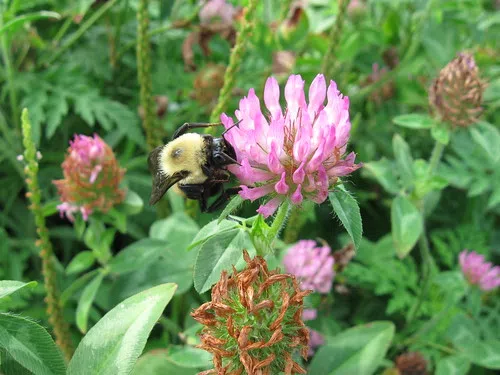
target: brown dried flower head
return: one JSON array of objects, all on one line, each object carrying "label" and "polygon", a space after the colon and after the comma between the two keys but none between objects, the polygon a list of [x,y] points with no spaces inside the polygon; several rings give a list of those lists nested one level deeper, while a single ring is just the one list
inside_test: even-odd
[{"label": "brown dried flower head", "polygon": [[305,370],[292,359],[292,353],[297,350],[305,360],[308,353],[309,333],[302,320],[303,298],[312,291],[301,291],[295,276],[288,274],[281,274],[279,270],[269,271],[265,260],[257,255],[253,260],[245,250],[244,257],[247,267],[239,273],[234,268],[231,277],[224,271],[219,282],[212,288],[212,301],[202,305],[191,314],[193,318],[205,326],[202,331],[200,348],[212,352],[215,369],[206,371],[202,374],[242,375],[305,374]]},{"label": "brown dried flower head", "polygon": [[226,68],[225,65],[209,63],[198,72],[194,81],[194,89],[192,95],[197,102],[203,105],[213,105],[216,103],[220,90],[224,83],[224,76]]},{"label": "brown dried flower head", "polygon": [[395,362],[396,366],[399,371],[400,375],[427,375],[427,362],[425,358],[418,352],[409,352],[401,355],[397,357]]},{"label": "brown dried flower head", "polygon": [[467,127],[478,121],[479,117],[483,110],[481,106],[483,93],[485,88],[485,83],[479,78],[479,71],[472,55],[467,53],[460,53],[457,57],[442,69],[438,77],[434,80],[432,85],[429,90],[429,102],[432,109],[440,116],[442,120],[448,122],[454,126]]}]

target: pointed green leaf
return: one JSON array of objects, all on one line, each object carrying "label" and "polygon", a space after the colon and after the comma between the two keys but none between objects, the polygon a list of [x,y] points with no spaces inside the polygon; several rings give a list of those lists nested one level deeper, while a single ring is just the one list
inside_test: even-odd
[{"label": "pointed green leaf", "polygon": [[169,283],[160,285],[137,294],[120,303],[103,317],[86,335],[82,340],[69,364],[67,375],[128,375],[132,370],[137,359],[143,350],[150,332],[175,292],[176,284]]},{"label": "pointed green leaf", "polygon": [[405,257],[412,249],[416,243],[423,229],[423,224],[421,215],[418,209],[405,197],[399,196],[394,199],[392,203],[391,214],[392,235],[397,254],[401,258]]},{"label": "pointed green leaf", "polygon": [[0,313],[0,347],[4,350],[17,362],[35,375],[64,375],[66,371],[64,360],[60,351],[49,334],[43,327],[28,319],[20,316],[16,316],[5,313]]},{"label": "pointed green leaf", "polygon": [[0,29],[0,35],[22,25],[27,22],[34,21],[40,19],[52,18],[53,19],[60,19],[61,17],[59,13],[48,11],[39,11],[18,16],[3,25]]},{"label": "pointed green leaf", "polygon": [[92,251],[82,251],[75,256],[69,264],[66,269],[66,274],[70,275],[71,274],[78,273],[88,269],[93,265],[95,261],[95,257]]},{"label": "pointed green leaf", "polygon": [[5,297],[23,288],[28,287],[33,287],[37,285],[38,284],[34,281],[27,283],[11,280],[1,280],[0,283],[0,299]]},{"label": "pointed green leaf", "polygon": [[80,298],[76,312],[76,322],[77,326],[82,333],[86,333],[87,331],[88,317],[89,311],[104,277],[104,273],[99,273],[84,289]]},{"label": "pointed green leaf", "polygon": [[357,202],[343,186],[340,185],[334,188],[336,189],[328,195],[335,213],[338,217],[350,236],[356,248],[359,248],[362,236],[362,221],[359,207]]},{"label": "pointed green leaf", "polygon": [[393,121],[396,124],[403,127],[415,129],[426,129],[431,128],[434,122],[432,118],[427,115],[423,114],[408,114],[406,115],[401,115],[394,118]]},{"label": "pointed green leaf", "polygon": [[164,240],[149,238],[145,238],[134,243],[119,252],[108,264],[111,272],[122,274],[133,271],[153,262],[161,256],[168,256],[169,252],[168,243]]},{"label": "pointed green leaf", "polygon": [[408,145],[400,135],[396,134],[393,138],[393,150],[397,165],[399,174],[401,179],[401,183],[404,188],[408,188],[412,186],[414,182],[413,159]]},{"label": "pointed green leaf", "polygon": [[329,340],[327,344],[320,348],[315,355],[309,368],[309,374],[336,375],[372,375],[382,362],[388,349],[394,335],[395,329],[394,323],[381,321],[354,327],[346,330]]},{"label": "pointed green leaf", "polygon": [[235,196],[231,199],[231,200],[226,206],[220,215],[218,219],[217,223],[220,224],[222,220],[226,219],[228,215],[230,215],[242,205],[244,201],[244,200],[239,194]]}]

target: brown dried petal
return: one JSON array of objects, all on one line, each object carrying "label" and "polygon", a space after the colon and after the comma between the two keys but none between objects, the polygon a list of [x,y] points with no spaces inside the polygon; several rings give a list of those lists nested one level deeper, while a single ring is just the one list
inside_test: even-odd
[{"label": "brown dried petal", "polygon": [[275,354],[270,354],[267,358],[255,364],[255,369],[260,369],[264,367],[268,366],[274,361],[276,357]]},{"label": "brown dried petal", "polygon": [[251,327],[249,326],[244,326],[239,334],[238,339],[238,345],[240,349],[245,349],[245,348],[248,344],[249,336],[250,330],[251,332]]}]

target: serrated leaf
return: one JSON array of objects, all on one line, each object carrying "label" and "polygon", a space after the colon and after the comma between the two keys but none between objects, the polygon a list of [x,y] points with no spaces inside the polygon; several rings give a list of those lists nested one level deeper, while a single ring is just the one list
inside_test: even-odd
[{"label": "serrated leaf", "polygon": [[380,366],[392,340],[395,330],[394,323],[381,321],[379,322],[374,322],[348,329],[329,340],[327,345],[322,346],[315,355],[309,368],[309,374],[336,375],[371,375]]},{"label": "serrated leaf", "polygon": [[16,361],[25,368],[36,375],[64,375],[66,372],[65,362],[59,349],[55,344],[48,332],[41,326],[30,320],[20,316],[16,316],[5,313],[0,313],[0,347],[4,350]]},{"label": "serrated leaf", "polygon": [[67,375],[110,375],[128,375],[132,370],[137,359],[143,350],[150,332],[174,294],[177,285],[169,283],[157,286],[132,296],[119,304],[105,315],[83,338],[69,364]]},{"label": "serrated leaf", "polygon": [[69,109],[67,102],[67,98],[63,94],[59,92],[53,92],[51,99],[45,109],[46,113],[46,119],[47,123],[46,125],[45,134],[48,139],[52,138],[55,132],[61,123],[63,117],[68,113]]},{"label": "serrated leaf", "polygon": [[392,203],[391,214],[391,219],[392,235],[397,254],[401,258],[405,257],[412,249],[416,243],[423,229],[423,224],[421,215],[418,209],[405,197],[399,196],[394,199]]},{"label": "serrated leaf", "polygon": [[225,231],[232,230],[238,227],[238,224],[234,221],[224,220],[219,224],[217,220],[214,220],[202,227],[190,244],[187,249],[189,251],[199,247],[204,242],[210,238],[220,233]]},{"label": "serrated leaf", "polygon": [[77,326],[81,332],[85,334],[87,331],[88,315],[92,304],[104,277],[104,273],[99,273],[85,288],[82,293],[77,307],[76,314],[76,322]]},{"label": "serrated leaf", "polygon": [[406,115],[401,115],[393,118],[393,122],[398,125],[403,127],[415,129],[427,129],[432,127],[434,123],[433,119],[427,115],[423,114],[408,114]]},{"label": "serrated leaf", "polygon": [[5,297],[18,291],[21,289],[26,288],[26,287],[31,288],[37,285],[38,284],[34,281],[27,283],[11,280],[1,280],[0,283],[0,299]]},{"label": "serrated leaf", "polygon": [[343,186],[337,186],[334,191],[329,194],[329,198],[335,213],[338,217],[351,238],[357,250],[358,249],[362,238],[362,221],[358,204],[357,202]]},{"label": "serrated leaf", "polygon": [[394,173],[395,163],[386,159],[382,159],[374,162],[363,163],[363,170],[369,172],[383,187],[386,191],[393,194],[397,194],[400,191],[398,181]]}]

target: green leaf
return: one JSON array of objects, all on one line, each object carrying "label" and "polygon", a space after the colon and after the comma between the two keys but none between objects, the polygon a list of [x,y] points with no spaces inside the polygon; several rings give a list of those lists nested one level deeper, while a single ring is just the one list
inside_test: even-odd
[{"label": "green leaf", "polygon": [[488,123],[484,122],[480,122],[475,125],[469,128],[471,133],[472,137],[476,144],[480,146],[482,150],[489,158],[492,163],[497,163],[500,159],[500,154],[498,150],[500,146],[500,131],[494,126]]},{"label": "green leaf", "polygon": [[125,200],[122,204],[124,208],[125,213],[129,215],[133,215],[137,214],[141,212],[144,204],[142,198],[135,192],[131,190],[128,190],[126,195]]},{"label": "green leaf", "polygon": [[55,132],[61,123],[63,117],[68,113],[69,109],[66,96],[57,91],[52,93],[53,96],[48,104],[46,108],[46,117],[47,123],[46,127],[45,132],[47,139],[51,139]]},{"label": "green leaf", "polygon": [[110,375],[126,375],[131,372],[137,359],[143,350],[150,332],[176,290],[176,284],[163,284],[135,295],[120,303],[103,317],[86,335],[82,340],[69,364],[67,375]]},{"label": "green leaf", "polygon": [[423,224],[421,215],[418,209],[406,197],[400,196],[394,199],[392,203],[391,214],[391,219],[392,235],[395,248],[398,255],[401,258],[405,257],[412,249],[416,243],[423,229]]},{"label": "green leaf", "polygon": [[431,136],[437,141],[445,145],[449,144],[450,136],[450,129],[448,124],[444,123],[436,123],[431,129]]},{"label": "green leaf", "polygon": [[99,270],[96,269],[83,275],[76,280],[68,287],[62,292],[60,299],[61,305],[65,305],[69,298],[73,297],[78,290],[87,284],[87,283]]},{"label": "green leaf", "polygon": [[399,174],[401,179],[401,183],[404,188],[408,188],[412,186],[414,182],[414,173],[412,168],[413,164],[413,160],[411,154],[410,149],[408,145],[400,135],[396,134],[393,138],[393,150],[397,165]]},{"label": "green leaf", "polygon": [[5,297],[11,294],[16,292],[21,289],[27,287],[33,287],[37,285],[37,282],[33,281],[28,283],[20,282],[21,281],[5,280],[1,280],[0,283],[0,299]]},{"label": "green leaf", "polygon": [[394,194],[398,194],[399,190],[400,190],[399,186],[398,181],[394,173],[395,163],[386,159],[382,159],[374,162],[364,163],[363,166],[363,170],[369,172],[383,187],[387,192]]},{"label": "green leaf", "polygon": [[166,241],[152,238],[145,238],[134,243],[119,252],[108,264],[110,272],[122,274],[139,269],[157,260],[161,256],[169,256],[170,252],[168,248],[168,244]]},{"label": "green leaf", "polygon": [[427,115],[423,114],[408,114],[406,115],[401,115],[393,118],[393,122],[398,125],[403,127],[415,129],[427,129],[432,127],[434,123],[433,119]]},{"label": "green leaf", "polygon": [[217,223],[220,224],[222,220],[226,219],[228,215],[232,213],[240,207],[244,201],[244,200],[239,194],[235,196],[234,196],[231,200],[226,206],[220,215],[218,219]]},{"label": "green leaf", "polygon": [[66,371],[65,364],[62,354],[47,331],[41,326],[30,320],[20,316],[16,316],[5,313],[0,313],[0,347],[4,350],[16,361],[21,365],[36,375],[64,375]]},{"label": "green leaf", "polygon": [[183,251],[185,251],[199,230],[198,224],[191,218],[183,212],[177,212],[165,219],[159,220],[153,223],[150,229],[150,237],[156,239],[163,240],[168,243],[169,247],[174,248],[179,248]]},{"label": "green leaf", "polygon": [[265,221],[262,215],[257,215],[257,217],[254,221],[250,233],[251,240],[258,254],[268,254],[272,253],[274,249],[273,244],[275,237],[270,234],[270,227]]},{"label": "green leaf", "polygon": [[89,311],[104,277],[104,273],[99,273],[85,288],[82,293],[80,298],[76,312],[76,322],[77,326],[81,332],[85,334],[87,331],[88,317]]},{"label": "green leaf", "polygon": [[0,29],[0,35],[24,24],[28,22],[33,21],[40,19],[52,18],[53,19],[60,19],[61,17],[59,13],[48,11],[40,11],[26,14],[16,17],[3,25]]},{"label": "green leaf", "polygon": [[469,371],[470,367],[470,362],[464,357],[456,355],[452,355],[454,356],[450,356],[442,358],[437,362],[436,375],[467,375]]},{"label": "green leaf", "polygon": [[381,363],[388,349],[395,332],[395,328],[394,324],[390,322],[380,321],[354,327],[342,332],[328,341],[328,344],[321,347],[315,355],[309,368],[309,374],[336,375],[372,375]]},{"label": "green leaf", "polygon": [[163,349],[158,349],[144,354],[137,362],[133,370],[132,375],[196,375],[199,371],[199,369],[184,367],[179,366],[171,361],[168,352]]},{"label": "green leaf", "polygon": [[220,223],[216,220],[214,220],[202,227],[190,244],[187,249],[188,251],[197,248],[198,250],[202,243],[206,241],[210,238],[225,231],[232,230],[238,228],[238,223],[234,221],[224,220]]},{"label": "green leaf", "polygon": [[66,273],[67,275],[78,273],[88,269],[93,265],[96,260],[94,254],[90,251],[82,251],[75,256],[69,264],[66,269]]},{"label": "green leaf", "polygon": [[178,366],[188,368],[208,368],[212,366],[212,355],[204,350],[187,345],[182,346],[175,346],[170,348],[168,354],[168,361],[173,363]]},{"label": "green leaf", "polygon": [[461,356],[465,357],[473,363],[486,368],[496,370],[500,369],[500,340],[482,340],[479,336],[477,327],[478,325],[474,320],[462,313],[455,316],[448,330],[447,335],[450,340],[456,349],[460,351]]},{"label": "green leaf", "polygon": [[335,213],[338,217],[347,231],[357,250],[359,247],[362,236],[362,221],[359,207],[357,202],[343,186],[339,184],[334,191],[329,194],[329,198]]},{"label": "green leaf", "polygon": [[212,285],[218,281],[223,270],[230,270],[232,266],[236,264],[242,257],[243,249],[248,249],[252,246],[247,232],[238,228],[228,230],[221,232],[211,237],[202,244],[199,250],[194,269],[194,285],[198,293],[202,293],[210,289]]}]

